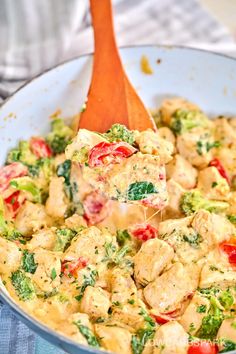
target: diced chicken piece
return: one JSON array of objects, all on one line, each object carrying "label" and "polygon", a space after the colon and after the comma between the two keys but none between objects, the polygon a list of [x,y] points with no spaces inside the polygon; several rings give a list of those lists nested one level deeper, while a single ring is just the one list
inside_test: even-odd
[{"label": "diced chicken piece", "polygon": [[100,287],[96,287],[88,286],[85,290],[84,294],[81,301],[80,308],[82,312],[89,314],[89,316],[95,319],[99,317],[108,317],[108,311],[111,304],[109,298],[109,294],[101,288]]},{"label": "diced chicken piece", "polygon": [[226,118],[220,118],[214,120],[215,130],[215,136],[216,140],[221,142],[221,146],[222,145],[226,147],[231,147],[232,144],[235,144],[236,138],[236,132],[230,124]]},{"label": "diced chicken piece", "polygon": [[117,354],[132,354],[131,345],[131,338],[132,336],[130,332],[126,329],[120,327],[114,326],[110,327],[105,325],[100,324],[96,324],[95,327],[95,331],[99,338],[101,338],[100,341],[102,346],[107,350]]},{"label": "diced chicken piece", "polygon": [[229,196],[229,194],[230,188],[228,183],[225,178],[223,178],[215,167],[207,167],[199,172],[198,180],[197,189],[199,189],[205,197],[209,199],[220,200],[227,200]]},{"label": "diced chicken piece", "polygon": [[[225,319],[222,323],[220,327],[217,335],[217,339],[224,339],[232,342],[236,344],[236,322],[235,318],[230,318],[232,319]],[[221,351],[224,348],[220,348]],[[220,344],[220,341],[219,342]]]},{"label": "diced chicken piece", "polygon": [[145,326],[145,322],[144,317],[142,314],[142,309],[141,307],[134,304],[129,304],[122,306],[118,306],[114,305],[113,308],[112,317],[116,322],[120,324],[124,324],[131,327],[134,331],[136,331],[144,327]]},{"label": "diced chicken piece", "polygon": [[176,182],[172,178],[167,181],[168,205],[164,208],[163,213],[163,215],[165,219],[176,218],[182,216],[183,214],[180,208],[180,201],[182,196],[186,191],[181,185]]},{"label": "diced chicken piece", "polygon": [[49,196],[46,202],[46,212],[51,216],[55,218],[62,218],[64,217],[68,207],[69,203],[68,199],[66,196],[64,189],[64,177],[53,177],[50,182],[49,189]]},{"label": "diced chicken piece", "polygon": [[159,234],[167,243],[173,247],[175,251],[179,261],[185,264],[189,264],[189,263],[198,261],[202,257],[209,251],[209,247],[208,240],[204,240],[192,227],[187,227],[183,227],[177,228],[170,233],[166,234]]},{"label": "diced chicken piece", "polygon": [[34,260],[37,265],[37,268],[35,272],[32,276],[32,280],[41,291],[45,292],[49,292],[60,285],[60,281],[61,265],[60,257],[55,253],[44,249],[34,249]]},{"label": "diced chicken piece", "polygon": [[206,167],[213,158],[212,149],[208,151],[209,152],[205,151],[201,153],[200,152],[198,147],[199,141],[202,141],[202,144],[205,145],[210,142],[212,142],[213,144],[212,138],[209,137],[209,139],[205,137],[203,141],[202,135],[203,136],[207,135],[206,131],[202,128],[195,128],[190,132],[189,132],[182,134],[177,137],[177,149],[180,155],[184,158],[190,162],[190,164],[198,168],[202,168]]},{"label": "diced chicken piece", "polygon": [[92,326],[89,320],[89,316],[87,314],[81,313],[75,313],[69,317],[68,321],[65,321],[57,328],[59,332],[66,335],[74,340],[79,343],[86,345],[88,344],[86,339],[81,333],[75,322],[84,326],[85,326],[91,330],[93,330]]},{"label": "diced chicken piece", "polygon": [[231,192],[229,195],[229,201],[228,199],[229,207],[227,211],[228,216],[229,215],[236,214],[236,190],[235,192]]},{"label": "diced chicken piece", "polygon": [[40,247],[48,250],[52,250],[54,246],[56,239],[55,231],[53,228],[49,229],[50,228],[46,228],[36,232],[33,234],[31,239],[27,244],[28,251],[29,250],[33,250]]},{"label": "diced chicken piece", "polygon": [[177,262],[170,269],[165,272],[154,281],[148,285],[144,290],[144,296],[147,302],[151,307],[156,309],[161,313],[170,312],[175,310],[179,307],[181,302],[189,296],[195,289],[195,285],[187,272],[184,267],[181,263]]},{"label": "diced chicken piece", "polygon": [[235,177],[236,165],[236,151],[235,144],[230,148],[223,147],[217,150],[217,157],[224,168],[230,180],[234,175]]},{"label": "diced chicken piece", "polygon": [[180,324],[176,321],[170,321],[157,329],[153,342],[154,345],[153,354],[187,354],[188,344],[188,335]]},{"label": "diced chicken piece", "polygon": [[196,169],[184,158],[181,155],[177,154],[172,161],[168,163],[166,167],[167,179],[173,178],[172,179],[174,180],[184,188],[187,189],[191,189],[195,187],[196,186],[197,174],[198,174]]},{"label": "diced chicken piece", "polygon": [[161,127],[158,129],[158,133],[160,137],[172,143],[175,148],[176,140],[175,135],[173,133],[168,127]]},{"label": "diced chicken piece", "polygon": [[21,259],[22,253],[19,249],[16,244],[3,238],[4,237],[0,237],[0,247],[1,251],[0,262],[0,273],[5,274],[7,269],[7,272],[12,272],[18,269],[19,268]]},{"label": "diced chicken piece", "polygon": [[73,214],[73,215],[65,220],[65,226],[72,229],[77,229],[81,227],[87,227],[87,223],[83,217],[77,214]]},{"label": "diced chicken piece", "polygon": [[142,285],[146,285],[156,279],[157,276],[164,270],[166,266],[170,263],[174,256],[174,252],[172,247],[171,247],[165,242],[156,238],[157,239],[151,239],[143,243],[139,252],[135,255],[134,260],[134,272],[136,281]]},{"label": "diced chicken piece", "polygon": [[179,219],[172,219],[164,221],[159,224],[159,229],[158,227],[159,233],[160,235],[169,234],[170,234],[177,229],[184,228],[190,226],[193,218],[194,217],[190,216],[188,217],[187,217]]},{"label": "diced chicken piece", "polygon": [[[186,331],[191,333],[191,335],[192,335],[196,334],[198,330],[201,326],[203,317],[205,316],[208,311],[210,307],[210,303],[208,299],[204,297],[199,294],[195,294],[187,308],[179,321],[180,323]],[[194,326],[191,325],[193,324]]]},{"label": "diced chicken piece", "polygon": [[15,225],[18,231],[22,233],[23,235],[28,236],[29,236],[34,232],[41,229],[42,228],[51,226],[52,222],[51,218],[47,215],[46,211],[44,206],[40,204],[35,204],[28,201],[26,201],[22,207],[20,209],[15,220]]},{"label": "diced chicken piece", "polygon": [[88,147],[90,149],[99,143],[107,140],[98,133],[90,131],[86,129],[79,129],[79,130],[76,136],[73,140],[71,144],[67,145],[65,152],[66,158],[72,160],[75,156],[77,151],[84,147]]},{"label": "diced chicken piece", "polygon": [[236,282],[236,272],[229,264],[225,264],[224,262],[220,263],[219,261],[214,261],[216,262],[207,263],[203,266],[200,279],[200,284],[198,285],[202,288],[207,288],[213,286],[225,287],[234,286]]},{"label": "diced chicken piece", "polygon": [[112,242],[116,243],[113,237],[109,234],[105,235],[96,227],[92,226],[81,231],[78,236],[73,239],[70,246],[66,251],[63,256],[63,260],[75,260],[79,258],[79,257],[83,257],[88,260],[89,264],[96,264],[101,263],[102,259],[104,259],[106,252],[104,246],[106,242]]},{"label": "diced chicken piece", "polygon": [[179,109],[197,111],[201,110],[199,108],[199,107],[192,103],[182,98],[174,98],[170,99],[167,99],[163,101],[161,106],[160,109],[161,114],[163,122],[167,124],[170,124],[170,121],[173,114]]},{"label": "diced chicken piece", "polygon": [[[89,181],[94,188],[98,189],[110,199],[118,200],[121,202],[126,202],[140,204],[158,209],[162,209],[167,203],[167,197],[165,174],[165,170],[164,166],[161,162],[159,156],[144,154],[139,152],[125,159],[118,164],[112,164],[108,166],[100,168],[100,173],[96,167],[96,169],[85,166],[83,168],[83,172],[85,180]],[[134,190],[137,183],[141,183],[148,184],[151,190],[150,192],[140,196],[134,196],[133,190]]]},{"label": "diced chicken piece", "polygon": [[111,285],[111,299],[112,303],[117,303],[117,302],[122,304],[128,302],[128,300],[136,299],[137,295],[137,289],[135,284],[129,273],[122,272],[120,268],[116,268],[112,271],[110,279]]},{"label": "diced chicken piece", "polygon": [[208,240],[209,245],[215,245],[229,239],[235,232],[234,226],[227,220],[224,216],[215,214],[204,210],[200,210],[195,214],[193,219],[192,226],[203,238]]},{"label": "diced chicken piece", "polygon": [[138,136],[136,137],[136,141],[139,147],[140,151],[144,154],[149,154],[161,156],[160,157],[161,162],[166,164],[167,163],[172,160],[172,155],[174,151],[174,147],[173,144],[161,138],[160,137],[158,133],[151,130],[145,130],[147,131],[140,132]]}]

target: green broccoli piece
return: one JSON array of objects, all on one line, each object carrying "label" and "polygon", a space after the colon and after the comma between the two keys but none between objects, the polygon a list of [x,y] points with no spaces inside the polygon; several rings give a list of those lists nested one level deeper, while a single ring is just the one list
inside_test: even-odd
[{"label": "green broccoli piece", "polygon": [[224,319],[224,315],[222,310],[219,307],[219,303],[217,298],[211,295],[210,300],[211,305],[207,315],[203,317],[202,323],[196,335],[196,336],[200,338],[205,339],[213,340],[217,334],[218,331]]},{"label": "green broccoli piece", "polygon": [[24,275],[26,274],[20,270],[17,270],[11,274],[11,280],[13,287],[14,287],[16,292],[20,299],[20,300],[24,301],[33,299],[35,295],[35,290],[33,284],[31,280],[28,276]]},{"label": "green broccoli piece", "polygon": [[66,147],[70,142],[74,135],[74,133],[72,129],[64,124],[64,122],[61,118],[57,118],[52,121],[51,126],[52,131],[47,135],[46,139],[48,143],[53,151],[54,154],[59,154],[64,152]]},{"label": "green broccoli piece", "polygon": [[18,190],[29,192],[32,196],[33,202],[38,203],[42,203],[42,198],[41,191],[31,179],[32,178],[26,177],[19,177],[21,178],[13,179],[11,180],[10,185]]},{"label": "green broccoli piece", "polygon": [[22,244],[25,244],[25,241],[21,233],[15,229],[14,224],[13,222],[5,220],[4,213],[4,204],[3,199],[0,195],[0,235],[5,238],[11,241],[15,240],[19,240]]},{"label": "green broccoli piece", "polygon": [[128,242],[126,241],[131,240],[131,237],[127,230],[126,229],[124,230],[117,230],[116,235],[117,241],[119,245],[119,246],[123,246]]},{"label": "green broccoli piece", "polygon": [[234,298],[232,294],[229,289],[226,290],[221,292],[220,297],[219,295],[219,300],[222,306],[227,310],[229,310],[233,304],[234,302]]},{"label": "green broccoli piece", "polygon": [[135,139],[134,132],[131,131],[126,128],[126,126],[119,124],[113,124],[111,128],[105,133],[103,135],[105,138],[111,142],[122,141],[129,143],[131,145],[134,143]]},{"label": "green broccoli piece", "polygon": [[33,274],[34,274],[37,268],[37,264],[35,262],[34,257],[34,253],[31,253],[26,250],[23,251],[22,264],[22,269],[26,272]]},{"label": "green broccoli piece", "polygon": [[32,153],[30,149],[30,145],[28,141],[20,141],[17,149],[13,149],[9,151],[7,158],[7,163],[11,163],[14,162],[19,161],[27,165],[33,165],[36,163],[37,159],[37,157]]},{"label": "green broccoli piece", "polygon": [[88,162],[89,154],[89,148],[86,146],[83,147],[77,151],[74,152],[72,156],[72,161],[75,161],[81,164],[84,164]]},{"label": "green broccoli piece", "polygon": [[179,135],[187,132],[192,130],[193,128],[198,127],[206,127],[209,125],[209,121],[207,117],[201,112],[197,111],[190,111],[186,110],[178,109],[173,115],[171,119],[170,126],[170,127],[175,134]]},{"label": "green broccoli piece", "polygon": [[75,236],[78,233],[75,231],[70,229],[64,228],[62,229],[58,229],[56,232],[56,240],[54,248],[54,251],[59,251],[64,252],[69,245],[71,241]]},{"label": "green broccoli piece", "polygon": [[206,211],[213,212],[221,212],[225,211],[228,207],[229,206],[227,202],[216,201],[214,200],[209,200],[203,197],[201,193],[197,190],[196,190],[184,193],[182,197],[180,202],[180,206],[183,212],[188,216],[192,214],[201,209],[208,210]]}]

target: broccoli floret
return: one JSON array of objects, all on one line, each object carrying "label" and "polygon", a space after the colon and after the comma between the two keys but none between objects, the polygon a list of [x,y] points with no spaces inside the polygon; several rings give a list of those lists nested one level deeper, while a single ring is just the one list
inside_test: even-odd
[{"label": "broccoli floret", "polygon": [[213,340],[215,337],[224,319],[224,315],[222,310],[219,307],[219,303],[216,297],[212,296],[211,295],[210,300],[211,305],[207,315],[203,317],[202,323],[200,328],[197,333],[196,336],[200,338]]},{"label": "broccoli floret", "polygon": [[118,141],[123,141],[128,143],[132,145],[134,142],[135,141],[134,132],[131,131],[127,129],[124,125],[119,124],[115,124],[104,134],[103,135],[104,137],[111,142]]},{"label": "broccoli floret", "polygon": [[184,193],[182,197],[180,202],[180,206],[183,212],[188,216],[201,209],[204,209],[210,212],[221,212],[225,211],[228,207],[229,206],[227,202],[223,202],[219,201],[205,199],[200,192],[196,190],[188,192]]},{"label": "broccoli floret", "polygon": [[26,177],[20,177],[22,178],[13,179],[11,180],[10,185],[18,190],[25,191],[31,194],[32,196],[32,201],[36,203],[42,203],[42,198],[41,191],[31,179],[32,178]]},{"label": "broccoli floret", "polygon": [[26,272],[33,274],[34,274],[37,268],[37,264],[35,262],[34,257],[34,253],[31,253],[26,250],[23,251],[22,264],[22,269]]},{"label": "broccoli floret", "polygon": [[71,241],[77,233],[76,231],[70,229],[64,228],[62,229],[58,229],[56,232],[56,240],[54,248],[54,251],[60,251],[64,252],[69,245]]},{"label": "broccoli floret", "polygon": [[15,229],[13,222],[5,220],[4,213],[4,204],[3,199],[0,195],[0,235],[7,239],[11,241],[14,240],[19,240],[23,245],[25,242],[21,233]]},{"label": "broccoli floret", "polygon": [[74,134],[73,130],[69,127],[65,125],[63,120],[59,118],[52,120],[51,127],[52,131],[47,135],[46,139],[48,143],[53,151],[54,154],[64,153],[66,147],[70,142],[74,135]]},{"label": "broccoli floret", "polygon": [[175,134],[179,135],[189,131],[196,127],[206,127],[209,125],[209,121],[207,117],[202,113],[198,111],[191,111],[178,109],[173,115],[171,119],[170,126],[170,127]]},{"label": "broccoli floret", "polygon": [[20,299],[20,300],[24,301],[29,300],[34,298],[35,294],[35,290],[32,282],[30,278],[24,274],[25,273],[20,270],[17,270],[11,274],[11,280],[12,284],[15,289],[16,292]]},{"label": "broccoli floret", "polygon": [[229,310],[233,304],[234,302],[234,298],[232,294],[229,289],[226,290],[221,292],[220,297],[219,295],[219,300],[222,306],[227,310]]},{"label": "broccoli floret", "polygon": [[119,245],[119,246],[123,246],[128,242],[126,241],[131,240],[131,237],[127,230],[126,229],[124,230],[117,230],[116,235],[117,241]]},{"label": "broccoli floret", "polygon": [[75,161],[81,164],[84,164],[88,162],[89,154],[89,148],[86,146],[83,147],[77,151],[74,152],[72,156],[72,161]]},{"label": "broccoli floret", "polygon": [[32,153],[30,149],[30,145],[28,141],[20,141],[19,144],[18,149],[12,149],[8,154],[7,159],[7,163],[11,163],[14,162],[19,161],[27,165],[33,165],[36,163],[37,159],[37,157]]}]

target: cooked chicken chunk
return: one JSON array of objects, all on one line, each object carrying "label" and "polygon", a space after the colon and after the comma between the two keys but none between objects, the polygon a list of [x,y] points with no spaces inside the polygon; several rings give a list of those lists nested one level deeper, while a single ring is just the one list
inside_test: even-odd
[{"label": "cooked chicken chunk", "polygon": [[6,270],[6,268],[8,272],[12,272],[18,269],[20,264],[22,253],[16,244],[1,237],[0,238],[0,246],[1,250],[0,263],[0,273],[4,274]]},{"label": "cooked chicken chunk", "polygon": [[187,272],[184,267],[181,263],[177,262],[168,270],[158,277],[144,289],[144,296],[148,304],[153,308],[157,309],[161,313],[166,312],[170,312],[176,310],[180,304],[191,292],[195,290],[193,283]]},{"label": "cooked chicken chunk", "polygon": [[44,227],[52,226],[51,225],[52,221],[51,219],[46,213],[45,207],[43,205],[39,204],[32,203],[28,201],[26,201],[19,211],[15,220],[15,225],[19,232],[20,231],[24,236],[29,236],[34,232]]},{"label": "cooked chicken chunk", "polygon": [[208,167],[198,172],[200,173],[199,174],[198,179],[197,189],[199,189],[206,198],[216,200],[227,200],[229,196],[229,194],[230,188],[228,183],[225,178],[223,178],[215,167]]},{"label": "cooked chicken chunk", "polygon": [[217,335],[217,339],[224,339],[230,341],[231,341],[236,344],[236,322],[235,318],[227,319],[225,319],[222,323],[220,327]]},{"label": "cooked chicken chunk", "polygon": [[101,343],[103,347],[107,350],[117,354],[132,354],[131,347],[131,333],[126,329],[118,327],[115,326],[111,327],[101,324],[96,324],[95,327],[95,331],[97,335],[101,338]]},{"label": "cooked chicken chunk", "polygon": [[34,260],[37,266],[35,273],[32,276],[32,280],[41,291],[46,292],[50,292],[55,288],[59,286],[60,282],[61,264],[60,257],[56,253],[48,251],[44,249],[34,249]]},{"label": "cooked chicken chunk", "polygon": [[141,132],[137,135],[136,140],[140,150],[143,154],[149,154],[161,156],[160,157],[162,163],[167,163],[172,160],[172,156],[174,149],[173,144],[161,138],[160,137],[158,132],[155,132],[151,130],[147,130],[142,132]]},{"label": "cooked chicken chunk", "polygon": [[183,215],[183,214],[180,208],[180,203],[182,195],[184,194],[186,190],[179,184],[173,180],[172,178],[167,181],[168,205],[165,207],[163,211],[165,219],[167,219],[179,217]]},{"label": "cooked chicken chunk", "polygon": [[168,163],[166,167],[167,179],[171,178],[179,184],[184,188],[187,189],[191,189],[195,187],[198,173],[196,169],[184,158],[180,155],[176,154],[173,160]]},{"label": "cooked chicken chunk", "polygon": [[172,248],[165,242],[156,238],[149,240],[142,244],[141,248],[135,256],[134,259],[134,271],[135,277],[137,282],[143,285],[146,285],[156,279],[158,276],[171,261],[174,256],[174,252]]},{"label": "cooked chicken chunk", "polygon": [[110,277],[111,287],[111,297],[112,303],[118,303],[116,302],[123,304],[123,303],[127,303],[129,300],[136,299],[137,295],[137,289],[133,280],[128,272],[127,273],[123,271],[122,272],[120,268],[115,268],[112,272]]},{"label": "cooked chicken chunk", "polygon": [[53,177],[50,182],[49,189],[49,196],[46,203],[46,212],[51,216],[55,218],[63,218],[65,214],[69,204],[68,198],[66,196],[64,188],[64,177]]},{"label": "cooked chicken chunk", "polygon": [[154,346],[153,354],[187,354],[188,344],[188,335],[180,324],[176,321],[171,321],[158,328],[155,335],[153,342]]},{"label": "cooked chicken chunk", "polygon": [[201,326],[203,317],[205,316],[209,309],[210,305],[210,303],[208,299],[204,297],[199,294],[195,294],[187,308],[179,321],[180,323],[187,332],[191,332],[192,335],[196,334],[198,330]]},{"label": "cooked chicken chunk", "polygon": [[93,318],[95,319],[99,317],[108,317],[108,312],[110,305],[109,294],[101,288],[100,287],[96,287],[88,286],[85,290],[84,294],[81,301],[80,308],[82,312],[87,313]]},{"label": "cooked chicken chunk", "polygon": [[48,250],[52,250],[54,246],[56,239],[55,231],[53,228],[49,229],[50,228],[45,228],[41,230],[39,230],[33,234],[31,240],[28,242],[27,247],[29,250],[33,250],[40,247]]}]

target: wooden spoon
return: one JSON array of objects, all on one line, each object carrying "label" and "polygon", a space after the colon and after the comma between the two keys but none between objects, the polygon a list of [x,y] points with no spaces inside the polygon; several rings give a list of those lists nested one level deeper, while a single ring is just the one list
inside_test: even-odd
[{"label": "wooden spoon", "polygon": [[89,90],[87,103],[85,111],[81,113],[79,124],[79,128],[84,128],[102,133],[108,130],[112,124],[117,123],[123,124],[132,129],[136,129],[141,131],[150,128],[156,130],[154,121],[125,74],[119,54],[115,39],[113,21],[111,0],[90,0],[90,6],[94,31],[95,52],[94,57],[92,78]]}]

